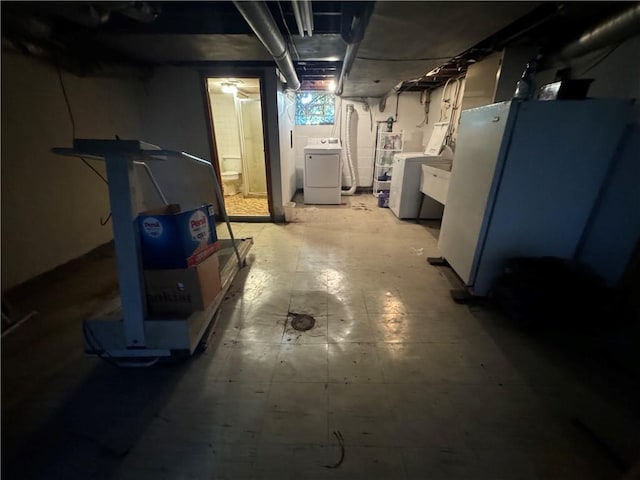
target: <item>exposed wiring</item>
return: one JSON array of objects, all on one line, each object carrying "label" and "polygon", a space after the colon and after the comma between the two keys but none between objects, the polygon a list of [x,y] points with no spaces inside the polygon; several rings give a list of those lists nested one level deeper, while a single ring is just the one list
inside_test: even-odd
[{"label": "exposed wiring", "polygon": [[460,95],[462,88],[462,83],[460,78],[455,78],[456,84],[455,92],[451,106],[451,116],[449,126],[449,130],[447,136],[447,142],[445,142],[445,145],[449,145],[451,147],[455,147],[455,142],[454,138],[456,135],[458,122],[456,117],[459,109]]},{"label": "exposed wiring", "polygon": [[[59,81],[71,124],[72,130],[72,139],[76,139],[76,126],[68,95],[66,89],[63,79],[61,70],[58,64],[56,62],[56,67],[58,75]],[[79,157],[84,164],[88,167],[108,186],[108,180],[93,166],[83,157]],[[109,213],[104,223],[101,216],[100,219],[100,225],[105,226],[108,222],[111,217],[111,213]]]},{"label": "exposed wiring", "polygon": [[63,79],[62,74],[60,67],[56,64],[57,71],[60,84],[62,92],[65,102],[70,120],[72,128],[72,136],[75,140],[75,130],[76,132],[75,122],[69,99],[66,90]]},{"label": "exposed wiring", "polygon": [[[460,89],[460,82],[458,78],[451,77],[447,80],[443,88],[440,110],[440,123],[452,119],[452,116],[455,105],[454,105]],[[451,81],[455,81],[456,83],[455,92],[453,96],[453,105],[451,101],[451,93],[449,90],[449,94],[447,97],[447,89]],[[446,115],[448,109],[452,109],[450,115]]]},{"label": "exposed wiring", "polygon": [[363,101],[369,114],[370,120],[370,132],[373,132],[373,116],[372,107],[368,102],[367,98],[365,97],[363,97]]},{"label": "exposed wiring", "polygon": [[439,120],[437,121],[441,122],[445,121],[445,105],[448,105],[448,101],[446,98],[447,88],[451,80],[451,78],[449,78],[445,83],[442,90],[442,95],[440,103],[440,113]]},{"label": "exposed wiring", "polygon": [[420,128],[428,124],[428,118],[430,102],[430,90],[422,90],[420,97],[420,102],[424,107],[424,117],[422,121],[419,125],[416,125],[416,128]]},{"label": "exposed wiring", "polygon": [[92,170],[93,170],[96,175],[101,178],[103,182],[107,185],[108,185],[108,182],[106,178],[94,167],[93,167],[85,158],[81,157],[79,158]]},{"label": "exposed wiring", "polygon": [[277,2],[279,8],[282,19],[283,22],[287,32],[288,32],[290,42],[295,53],[298,61],[300,61],[300,56],[298,52],[294,42],[293,37],[286,21],[282,7],[280,1]]},{"label": "exposed wiring", "polygon": [[[446,82],[443,88],[440,106],[440,115],[439,122],[449,122],[444,143],[446,145],[452,146],[454,133],[456,130],[455,119],[456,113],[459,108],[458,103],[461,90],[461,81],[459,77],[451,77]],[[451,89],[447,90],[452,81],[455,81],[455,88],[452,96]]]},{"label": "exposed wiring", "polygon": [[[89,353],[95,354],[99,358],[116,367],[121,368],[123,366],[119,364],[116,359],[109,354],[107,350],[104,349],[87,324],[87,320],[85,318],[82,325],[84,338],[92,352]],[[103,353],[99,353],[101,350]]]},{"label": "exposed wiring", "polygon": [[143,367],[152,366],[158,363],[161,359],[161,357],[155,357],[148,361],[143,363],[136,363],[122,362],[113,356],[104,348],[88,325],[86,318],[82,323],[83,330],[83,334],[88,346],[91,350],[90,352],[111,365],[119,368],[132,367]]},{"label": "exposed wiring", "polygon": [[110,219],[112,215],[110,211],[106,219],[103,220],[101,216],[100,218],[100,222],[101,226],[105,226],[108,222]]}]

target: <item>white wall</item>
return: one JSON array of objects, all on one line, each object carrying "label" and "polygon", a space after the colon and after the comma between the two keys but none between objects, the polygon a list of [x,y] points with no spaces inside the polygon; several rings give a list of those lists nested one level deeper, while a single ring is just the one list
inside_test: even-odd
[{"label": "white wall", "polygon": [[217,149],[222,161],[223,157],[241,157],[239,130],[234,95],[223,94],[210,94],[211,104],[214,121],[214,125],[216,144]]},{"label": "white wall", "polygon": [[[109,211],[107,186],[77,158],[59,156],[51,153],[51,147],[72,147],[72,130],[56,70],[31,58],[15,54],[2,52],[2,193],[2,289],[8,288],[84,254],[112,238],[111,222],[104,227],[99,224],[100,216],[106,217]],[[142,92],[141,84],[134,80],[83,78],[64,73],[63,77],[75,120],[77,138],[113,138],[116,134],[123,138],[141,138],[141,127],[137,100]],[[96,168],[104,173],[102,161],[91,161]]]},{"label": "white wall", "polygon": [[[162,67],[154,70],[153,76],[144,83],[144,94],[140,97],[143,138],[148,142],[166,149],[180,150],[211,161],[211,154],[208,117],[204,81],[199,71],[194,68],[180,67]],[[151,167],[163,189],[168,201],[183,204],[185,207],[209,202],[216,204],[211,175],[206,167],[184,160],[171,159],[166,162],[154,162]]]},{"label": "white wall", "polygon": [[[8,288],[84,254],[112,238],[111,224],[101,228],[99,218],[109,213],[108,191],[101,180],[77,159],[52,155],[50,148],[60,146],[72,146],[71,126],[55,69],[32,59],[9,53],[2,54],[2,288]],[[66,73],[64,77],[76,121],[76,137],[139,139],[170,149],[182,150],[211,161],[209,129],[204,80],[199,70],[185,67],[161,67],[147,81],[94,78],[79,78]],[[186,161],[178,165],[172,161],[154,162],[152,168],[169,201],[189,204],[215,201],[209,169]],[[277,82],[274,69],[265,67],[264,102],[270,143],[269,156],[275,220],[283,218],[282,199],[283,192],[278,133]],[[140,176],[144,189],[149,189],[149,182]],[[101,163],[95,162],[96,167],[104,173]]]},{"label": "white wall", "polygon": [[283,92],[281,84],[278,93],[278,109],[279,131],[282,192],[282,197],[283,203],[290,201],[296,193],[296,176],[295,151],[291,141],[291,136],[293,133],[295,121],[295,94]]},{"label": "white wall", "polygon": [[[354,140],[354,162],[356,167],[358,187],[372,187],[375,140],[377,121],[384,121],[390,116],[395,117],[396,103],[396,96],[389,98],[384,112],[379,111],[379,98],[371,98],[367,99],[373,113],[373,124],[364,103],[336,98],[336,125],[308,126],[296,125],[294,131],[294,142],[296,173],[296,188],[301,189],[303,185],[303,172],[304,148],[311,137],[341,137],[343,148],[342,158],[343,162],[343,186],[350,187],[346,157],[346,113],[347,105],[354,105],[355,112],[353,121],[357,122],[357,134]],[[394,124],[393,131],[403,130],[405,134],[405,151],[422,151],[426,142],[423,128],[417,126],[424,120],[424,110],[419,101],[420,94],[416,92],[406,92],[399,95],[398,114],[398,122]],[[386,128],[386,124],[382,124],[380,128]]]}]

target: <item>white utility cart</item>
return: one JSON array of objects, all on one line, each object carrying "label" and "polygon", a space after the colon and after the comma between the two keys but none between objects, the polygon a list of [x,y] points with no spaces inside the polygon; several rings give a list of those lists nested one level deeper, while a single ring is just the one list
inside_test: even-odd
[{"label": "white utility cart", "polygon": [[[74,139],[73,148],[53,148],[54,154],[104,160],[106,164],[120,294],[83,323],[86,352],[125,366],[147,366],[171,357],[190,355],[205,343],[221,303],[235,276],[244,263],[253,239],[234,239],[217,177],[210,162],[184,152],[162,149],[154,145],[135,140]],[[165,205],[197,200],[203,203],[213,199],[228,228],[230,239],[220,239],[219,259],[221,282],[221,290],[205,310],[190,314],[156,317],[147,313],[141,261],[139,232],[136,218],[142,207],[141,197],[150,196],[150,192],[154,193],[155,201]],[[176,181],[170,185],[163,185],[162,176]],[[142,185],[142,179],[148,187],[146,193]]]}]

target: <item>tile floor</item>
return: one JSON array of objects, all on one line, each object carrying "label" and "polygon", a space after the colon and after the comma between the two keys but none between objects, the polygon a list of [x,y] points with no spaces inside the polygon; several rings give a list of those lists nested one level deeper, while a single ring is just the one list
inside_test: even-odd
[{"label": "tile floor", "polygon": [[224,198],[228,215],[236,217],[241,216],[269,216],[268,201],[266,197],[245,197],[241,194],[226,196]]},{"label": "tile floor", "polygon": [[[50,307],[60,324],[54,328],[43,313],[3,342],[3,478],[30,479],[417,479],[617,479],[622,473],[609,451],[571,423],[576,417],[600,431],[637,433],[638,418],[632,416],[634,390],[628,385],[611,400],[597,394],[574,368],[484,308],[454,304],[448,294],[451,284],[443,270],[426,264],[426,256],[437,255],[437,228],[397,220],[389,210],[377,208],[371,194],[347,198],[344,206],[301,208],[294,224],[235,224],[235,236],[255,238],[247,266],[239,273],[227,295],[211,344],[203,353],[179,364],[145,369],[119,369],[81,353],[80,318],[96,301],[78,298],[73,307],[60,302]],[[292,329],[288,312],[314,315],[316,326],[305,333]],[[73,280],[60,279],[50,288],[68,288]],[[111,259],[104,259],[90,268],[103,268]],[[343,451],[335,431],[343,438]]]}]

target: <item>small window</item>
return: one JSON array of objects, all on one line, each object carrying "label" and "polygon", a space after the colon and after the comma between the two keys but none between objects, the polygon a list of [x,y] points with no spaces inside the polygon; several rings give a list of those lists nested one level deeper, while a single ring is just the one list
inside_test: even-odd
[{"label": "small window", "polygon": [[296,102],[296,125],[333,125],[335,118],[335,106],[334,95],[330,93],[314,92],[302,92],[297,95]]}]

